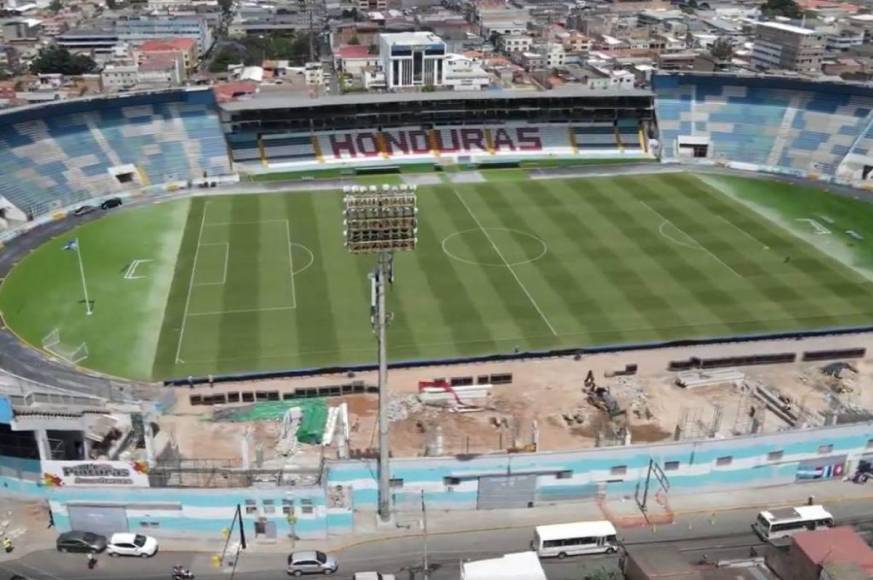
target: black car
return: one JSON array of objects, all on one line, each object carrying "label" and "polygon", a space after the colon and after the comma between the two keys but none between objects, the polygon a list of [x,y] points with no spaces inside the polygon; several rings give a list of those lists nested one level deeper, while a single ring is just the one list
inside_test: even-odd
[{"label": "black car", "polygon": [[96,207],[89,205],[84,205],[77,208],[73,212],[75,216],[82,216],[92,212],[96,210]]},{"label": "black car", "polygon": [[103,551],[107,545],[107,537],[90,532],[76,531],[71,531],[60,534],[56,543],[57,550],[61,552],[97,553]]},{"label": "black car", "polygon": [[105,210],[117,207],[122,205],[122,199],[117,197],[107,199],[100,204],[101,209]]}]

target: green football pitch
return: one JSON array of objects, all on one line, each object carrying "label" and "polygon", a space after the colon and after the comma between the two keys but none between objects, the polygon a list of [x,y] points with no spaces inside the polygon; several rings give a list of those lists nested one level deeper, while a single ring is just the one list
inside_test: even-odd
[{"label": "green football pitch", "polygon": [[[563,180],[496,179],[472,183],[419,187],[419,243],[415,251],[395,257],[396,280],[388,295],[393,318],[389,331],[390,356],[394,361],[482,354],[867,325],[873,323],[870,280],[873,258],[865,240],[873,240],[872,206],[812,188],[749,178],[681,173],[665,173]],[[343,246],[341,192],[198,197],[120,211],[44,244],[14,268],[3,285],[0,302],[7,324],[26,342],[100,371],[137,380],[374,362],[375,343],[369,321],[371,257],[350,255]],[[86,316],[75,252],[63,251],[65,241],[78,238],[95,313]]]}]

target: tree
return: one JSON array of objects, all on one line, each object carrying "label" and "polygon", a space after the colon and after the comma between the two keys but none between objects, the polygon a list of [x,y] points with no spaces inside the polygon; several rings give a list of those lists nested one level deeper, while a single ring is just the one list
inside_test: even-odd
[{"label": "tree", "polygon": [[733,55],[733,47],[731,43],[727,38],[721,37],[714,42],[710,49],[710,53],[713,58],[718,61],[729,61]]},{"label": "tree", "polygon": [[761,8],[763,14],[769,17],[782,16],[793,19],[798,19],[802,18],[803,14],[797,3],[793,0],[766,0]]},{"label": "tree", "polygon": [[209,72],[216,73],[227,72],[228,65],[242,63],[244,59],[240,52],[230,47],[224,47],[218,51],[208,66]]},{"label": "tree", "polygon": [[64,47],[57,45],[51,45],[41,49],[31,64],[31,73],[40,74],[59,73],[65,75],[77,75],[94,72],[97,66],[94,60],[86,55],[73,55]]},{"label": "tree", "polygon": [[49,10],[53,12],[54,13],[58,13],[63,7],[61,0],[52,0],[50,4],[49,5]]},{"label": "tree", "polygon": [[221,10],[224,15],[229,15],[232,13],[233,5],[234,0],[218,0],[218,4]]}]

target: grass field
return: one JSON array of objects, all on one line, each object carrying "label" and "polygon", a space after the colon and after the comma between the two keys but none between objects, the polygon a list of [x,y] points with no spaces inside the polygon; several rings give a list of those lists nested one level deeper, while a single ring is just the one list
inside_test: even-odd
[{"label": "grass field", "polygon": [[[870,281],[873,257],[865,242],[844,234],[847,229],[873,240],[872,206],[815,189],[752,179],[676,173],[549,181],[520,180],[419,187],[419,248],[399,257],[388,303],[395,316],[389,334],[393,360],[663,340],[872,324],[873,314]],[[80,238],[96,314],[85,317],[74,254],[62,251],[60,238],[39,249],[13,271],[0,294],[0,303],[9,326],[37,347],[46,334],[57,327],[65,344],[87,343],[90,356],[79,364],[121,376],[158,378],[374,361],[375,345],[369,323],[369,272],[373,258],[349,255],[342,246],[341,193],[319,193],[204,197],[118,213],[71,233]],[[134,274],[125,278],[134,259],[147,260]]]}]

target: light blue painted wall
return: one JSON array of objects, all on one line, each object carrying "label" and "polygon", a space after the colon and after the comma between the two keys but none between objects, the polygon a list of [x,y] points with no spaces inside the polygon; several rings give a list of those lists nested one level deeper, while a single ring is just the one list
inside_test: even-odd
[{"label": "light blue painted wall", "polygon": [[[466,457],[393,459],[392,477],[403,479],[403,487],[395,492],[407,500],[424,488],[426,503],[438,509],[465,510],[477,507],[478,476],[538,472],[537,503],[575,500],[593,496],[606,480],[620,480],[608,484],[608,494],[632,494],[652,457],[662,465],[669,461],[679,461],[678,469],[667,472],[674,493],[690,493],[697,490],[728,489],[792,483],[800,461],[828,456],[847,456],[850,462],[868,451],[868,442],[873,441],[873,423],[729,439],[667,443],[536,454],[500,454]],[[275,500],[276,514],[266,516],[275,522],[280,538],[292,531],[281,510],[283,498],[293,498],[298,506],[301,499],[311,500],[315,512],[311,518],[300,517],[294,527],[298,537],[315,538],[354,532],[353,511],[327,507],[324,487],[286,489],[246,489],[102,488],[90,489],[69,487],[49,488],[38,483],[0,474],[0,494],[49,499],[58,507],[70,502],[137,504],[146,513],[149,505],[180,504],[183,510],[142,517],[132,514],[129,518],[130,529],[140,529],[142,519],[160,522],[156,535],[217,535],[230,522],[227,516],[210,515],[210,511],[224,512],[248,500]],[[354,510],[371,512],[377,505],[375,461],[328,461],[324,477],[327,485],[350,487]],[[56,524],[61,531],[70,525],[64,513],[57,513]],[[446,484],[445,477],[464,477],[464,484],[457,488]],[[0,459],[0,466],[34,467],[28,463],[20,464]],[[610,475],[611,467],[627,466],[625,475]],[[717,458],[732,457],[730,466],[716,467]],[[783,451],[780,460],[768,461],[768,452]],[[254,515],[247,515],[247,530],[253,532]],[[556,479],[554,472],[571,472],[568,479]],[[819,454],[820,446],[833,446],[829,453]]]}]

